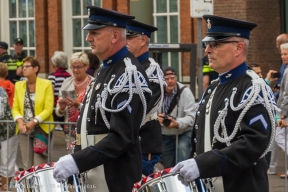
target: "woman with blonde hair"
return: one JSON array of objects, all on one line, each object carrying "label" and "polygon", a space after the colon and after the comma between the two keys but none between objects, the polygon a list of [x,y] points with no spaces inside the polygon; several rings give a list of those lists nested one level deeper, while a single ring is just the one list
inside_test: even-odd
[{"label": "woman with blonde hair", "polygon": [[[71,57],[70,61],[71,65],[70,67],[74,75],[64,80],[59,92],[59,97],[55,113],[58,117],[65,116],[65,122],[77,122],[78,119],[80,106],[84,98],[85,93],[87,88],[89,84],[94,78],[86,73],[89,66],[89,62],[88,55],[83,52],[75,52]],[[66,140],[67,146],[68,147],[70,143],[71,139],[69,139],[70,135],[68,135],[69,131],[69,126],[65,124],[64,128],[64,132]],[[73,141],[75,138],[75,130],[76,126],[72,126],[71,133]]]}]

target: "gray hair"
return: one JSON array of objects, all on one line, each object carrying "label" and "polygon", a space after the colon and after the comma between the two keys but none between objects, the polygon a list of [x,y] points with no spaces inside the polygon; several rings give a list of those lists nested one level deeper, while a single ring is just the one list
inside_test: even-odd
[{"label": "gray hair", "polygon": [[281,51],[283,49],[288,49],[288,43],[283,43],[285,44],[281,44],[280,47]]},{"label": "gray hair", "polygon": [[73,63],[80,62],[84,64],[85,65],[89,65],[89,60],[88,55],[84,52],[76,52],[72,54],[70,61],[71,65]]},{"label": "gray hair", "polygon": [[52,55],[51,60],[54,66],[57,67],[61,68],[68,69],[68,67],[67,60],[68,60],[67,56],[64,52],[60,51],[55,51],[53,57]]},{"label": "gray hair", "polygon": [[244,46],[244,53],[247,57],[249,46],[249,40],[245,38],[237,37],[233,37],[232,39],[236,41],[243,42]]}]

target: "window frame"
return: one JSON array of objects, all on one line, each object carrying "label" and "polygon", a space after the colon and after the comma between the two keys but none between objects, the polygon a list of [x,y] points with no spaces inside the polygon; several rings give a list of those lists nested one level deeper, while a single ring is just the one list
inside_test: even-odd
[{"label": "window frame", "polygon": [[[171,27],[170,22],[171,24],[170,17],[173,16],[177,16],[178,24],[178,28],[177,26],[178,32],[178,42],[176,43],[180,43],[180,2],[179,0],[175,0],[177,1],[177,12],[170,12],[170,3],[168,3],[172,0],[166,0],[166,11],[168,12],[162,13],[157,13],[157,0],[153,0],[153,18],[154,24],[157,28],[158,27],[157,22],[157,17],[162,16],[166,16],[167,18],[167,28],[166,30],[167,34],[167,38],[168,38],[166,43],[171,43]],[[181,57],[181,53],[178,53],[178,68],[179,74],[177,74],[178,78],[178,81],[182,81],[182,74]],[[172,52],[167,52],[168,56],[168,62],[167,66],[171,66],[172,66],[172,62],[171,55],[172,57]],[[158,33],[156,30],[154,37],[154,42],[157,43],[158,43]],[[164,66],[166,66],[166,65],[161,64]]]},{"label": "window frame", "polygon": [[[19,22],[22,21],[26,21],[26,28],[27,26],[26,37],[27,39],[26,46],[23,46],[23,50],[28,53],[27,54],[27,55],[36,56],[36,42],[35,33],[34,36],[34,46],[28,46],[28,42],[30,41],[29,33],[30,29],[29,21],[34,21],[34,33],[35,31],[35,0],[32,1],[34,1],[33,6],[34,4],[33,10],[34,8],[34,17],[29,17],[28,11],[28,0],[26,0],[26,13],[27,13],[26,17],[20,18],[19,15],[18,6],[18,1],[16,0],[16,8],[17,12],[15,18],[10,18],[9,13],[10,8],[9,10],[10,1],[6,1],[1,0],[0,3],[1,18],[0,19],[1,26],[9,26],[7,27],[1,27],[0,32],[0,34],[1,40],[5,41],[8,45],[8,51],[7,49],[8,54],[14,53],[13,43],[13,39],[17,37],[24,38],[19,36],[20,32],[19,31]],[[16,21],[17,28],[16,26],[17,33],[17,36],[11,38],[10,33],[10,21]],[[29,54],[34,51],[34,55]],[[12,42],[9,41],[12,40]]]}]

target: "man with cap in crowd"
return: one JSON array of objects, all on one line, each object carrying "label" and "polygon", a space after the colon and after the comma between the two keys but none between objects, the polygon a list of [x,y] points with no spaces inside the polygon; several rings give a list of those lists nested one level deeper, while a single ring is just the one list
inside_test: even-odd
[{"label": "man with cap in crowd", "polygon": [[[163,69],[164,73],[165,79],[167,85],[165,88],[164,101],[161,106],[161,110],[159,110],[158,119],[161,125],[162,133],[162,150],[161,162],[165,168],[169,168],[175,166],[175,164],[181,161],[188,159],[191,147],[191,139],[192,127],[195,120],[196,112],[196,105],[194,97],[190,89],[178,82],[175,69],[171,67],[167,67]],[[177,139],[178,136],[178,147],[176,147],[176,143]],[[177,156],[177,162],[176,159],[176,154]]]},{"label": "man with cap in crowd", "polygon": [[23,65],[23,59],[27,56],[25,52],[23,50],[23,43],[24,45],[23,39],[18,37],[14,39],[14,43],[13,45],[14,51],[13,60],[16,61],[17,65],[17,70],[16,72],[17,76],[21,77],[23,76],[23,72],[22,67],[19,67]]},{"label": "man with cap in crowd", "polygon": [[159,162],[162,150],[161,127],[158,121],[157,116],[157,112],[163,100],[164,92],[164,85],[166,85],[164,78],[163,72],[158,63],[155,62],[153,58],[150,58],[149,53],[149,45],[151,34],[158,29],[157,28],[134,20],[131,20],[127,22],[126,30],[127,48],[137,59],[141,63],[145,70],[149,79],[151,85],[152,95],[149,102],[148,107],[152,111],[149,111],[145,118],[143,125],[140,129],[139,136],[140,134],[140,140],[142,156],[142,174],[147,176],[153,173],[154,165]]},{"label": "man with cap in crowd", "polygon": [[[196,120],[194,126],[191,140],[192,146],[191,156],[193,158],[180,162],[171,171],[173,175],[179,172],[179,178],[183,183],[187,184],[197,178],[213,178],[215,187],[215,191],[236,192],[250,191],[257,192],[268,192],[267,164],[264,157],[268,150],[273,138],[273,134],[275,130],[274,115],[277,108],[270,87],[252,70],[248,69],[245,61],[247,56],[248,51],[250,31],[257,26],[255,23],[228,18],[210,15],[203,16],[207,23],[207,28],[206,36],[202,41],[205,45],[209,60],[209,64],[215,71],[219,73],[219,80],[212,83],[204,93],[198,105]],[[206,187],[212,188],[210,184]]]},{"label": "man with cap in crowd", "polygon": [[151,111],[147,106],[151,93],[149,81],[144,69],[134,56],[128,50],[126,46],[126,21],[136,17],[93,6],[88,6],[88,23],[83,29],[88,31],[86,39],[90,44],[93,53],[97,55],[99,59],[103,61],[103,67],[99,72],[95,81],[91,82],[90,87],[87,92],[81,108],[80,117],[77,123],[77,140],[74,154],[61,157],[54,167],[54,171],[53,176],[57,181],[61,181],[74,174],[79,172],[81,173],[89,170],[87,190],[104,192],[109,191],[117,192],[132,191],[133,185],[141,179],[142,166],[139,136],[139,130],[144,121],[147,111]]},{"label": "man with cap in crowd", "polygon": [[17,67],[17,63],[13,60],[11,55],[8,55],[7,51],[8,47],[8,44],[5,42],[0,41],[0,62],[3,62],[7,64],[8,68],[8,74],[6,78],[7,79],[14,83],[19,79],[16,74]]},{"label": "man with cap in crowd", "polygon": [[8,55],[7,51],[8,47],[8,44],[6,42],[0,41],[0,62],[4,62],[4,63],[8,61],[11,57],[12,56]]}]

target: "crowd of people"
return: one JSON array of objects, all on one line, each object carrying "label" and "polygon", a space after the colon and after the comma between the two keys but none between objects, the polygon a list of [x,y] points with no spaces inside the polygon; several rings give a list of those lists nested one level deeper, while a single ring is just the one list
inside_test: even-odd
[{"label": "crowd of people", "polygon": [[[234,192],[241,191],[269,191],[267,174],[273,174],[275,163],[274,157],[277,152],[275,144],[285,151],[284,141],[286,136],[283,132],[288,123],[287,101],[286,66],[288,62],[288,43],[277,43],[284,66],[280,78],[276,76],[277,70],[270,70],[264,80],[260,64],[246,64],[250,33],[258,24],[250,22],[210,15],[203,16],[207,24],[206,36],[202,41],[205,46],[206,55],[204,59],[203,78],[204,94],[197,105],[193,94],[189,88],[177,81],[176,69],[169,67],[162,68],[149,54],[149,44],[151,35],[158,28],[136,21],[133,16],[93,6],[88,6],[89,15],[88,24],[82,28],[88,31],[86,39],[92,49],[91,53],[79,52],[73,53],[70,59],[71,75],[68,71],[68,57],[63,51],[56,51],[51,59],[55,71],[45,79],[38,77],[40,70],[40,64],[37,58],[24,55],[22,38],[16,38],[13,45],[16,54],[12,57],[7,54],[8,44],[0,41],[0,120],[15,120],[8,125],[0,121],[1,157],[1,166],[2,186],[10,180],[15,171],[16,157],[20,158],[24,169],[47,162],[49,144],[53,139],[54,124],[43,124],[42,122],[62,121],[67,147],[75,140],[75,148],[73,152],[60,158],[54,165],[53,176],[59,183],[75,174],[88,171],[88,183],[97,186],[97,191],[105,192],[130,191],[135,183],[154,172],[156,163],[162,164],[164,168],[170,168],[173,175],[178,175],[178,179],[185,185],[198,178],[211,178],[217,191]],[[272,149],[271,160],[269,170],[266,160]],[[274,88],[273,92],[269,85],[280,79]],[[9,145],[10,153],[2,149]],[[278,94],[277,105],[273,97]],[[75,122],[76,126],[64,123]],[[86,191],[96,191],[92,187]],[[276,129],[276,140],[273,134]],[[243,182],[233,182],[239,179]]]}]

